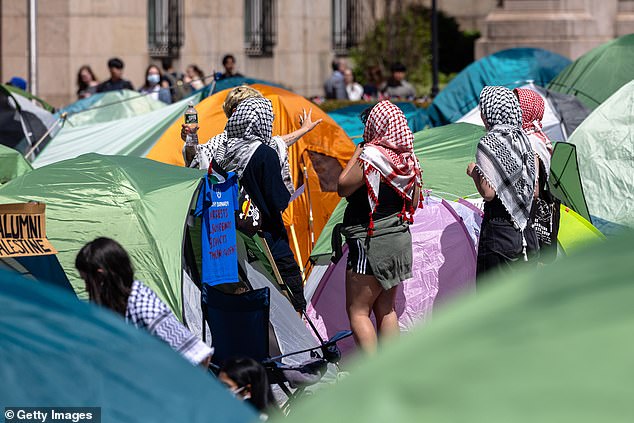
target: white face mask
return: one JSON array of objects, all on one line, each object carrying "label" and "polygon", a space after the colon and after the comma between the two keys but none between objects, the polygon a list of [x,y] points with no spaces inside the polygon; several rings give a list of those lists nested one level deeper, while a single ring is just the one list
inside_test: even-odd
[{"label": "white face mask", "polygon": [[160,75],[156,74],[149,74],[147,77],[147,79],[148,83],[153,84],[158,84],[160,81]]},{"label": "white face mask", "polygon": [[233,396],[239,399],[244,400],[250,399],[250,393],[248,393],[244,395],[240,395],[241,392],[245,390],[246,387],[239,387],[241,388],[231,389],[230,391]]}]

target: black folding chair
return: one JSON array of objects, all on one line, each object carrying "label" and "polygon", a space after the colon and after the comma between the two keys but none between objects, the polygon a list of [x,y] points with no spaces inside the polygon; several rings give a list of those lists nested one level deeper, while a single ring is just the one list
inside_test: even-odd
[{"label": "black folding chair", "polygon": [[[343,331],[314,347],[272,357],[269,354],[269,322],[270,292],[268,287],[248,291],[241,294],[227,294],[211,287],[206,287],[203,302],[205,318],[209,326],[215,351],[212,361],[212,369],[217,372],[222,362],[232,357],[245,356],[261,362],[267,371],[270,383],[279,386],[288,399],[282,406],[282,411],[287,411],[291,402],[303,393],[308,386],[318,383],[326,372],[329,363],[338,364],[342,357],[336,343],[353,334],[349,331]],[[295,366],[282,363],[281,359],[303,353],[310,353],[311,359]]]}]

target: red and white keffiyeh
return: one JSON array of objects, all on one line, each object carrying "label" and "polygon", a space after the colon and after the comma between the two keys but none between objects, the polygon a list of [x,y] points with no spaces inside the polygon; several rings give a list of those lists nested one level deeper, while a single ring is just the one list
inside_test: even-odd
[{"label": "red and white keffiyeh", "polygon": [[371,211],[370,216],[370,231],[372,231],[373,225],[372,215],[378,205],[379,188],[381,181],[388,183],[404,198],[403,210],[401,216],[412,222],[415,209],[412,203],[415,185],[422,186],[420,165],[413,151],[413,134],[401,109],[388,100],[384,100],[375,105],[370,112],[367,119],[363,136],[364,147],[359,159],[363,165],[365,182],[367,187]]},{"label": "red and white keffiyeh", "polygon": [[549,175],[550,163],[553,150],[552,143],[542,129],[542,121],[545,109],[545,104],[543,98],[536,92],[528,89],[516,88],[514,91],[519,100],[520,107],[522,111],[522,128],[528,136],[532,146],[544,166],[547,179]]}]

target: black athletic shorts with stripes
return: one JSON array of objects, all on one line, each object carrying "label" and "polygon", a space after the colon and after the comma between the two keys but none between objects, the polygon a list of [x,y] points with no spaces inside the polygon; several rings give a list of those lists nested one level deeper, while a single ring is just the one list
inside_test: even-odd
[{"label": "black athletic shorts with stripes", "polygon": [[369,275],[373,275],[373,273],[370,264],[368,263],[367,256],[365,253],[365,249],[363,248],[362,241],[358,239],[351,239],[346,241],[349,250],[347,262],[347,270],[350,270],[358,274]]}]

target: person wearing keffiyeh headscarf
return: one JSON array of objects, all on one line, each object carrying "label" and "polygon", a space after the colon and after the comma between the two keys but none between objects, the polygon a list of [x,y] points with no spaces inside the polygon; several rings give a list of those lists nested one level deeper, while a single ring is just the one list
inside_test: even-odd
[{"label": "person wearing keffiyeh headscarf", "polygon": [[482,118],[488,131],[479,141],[476,152],[476,162],[468,165],[467,174],[473,178],[476,187],[485,200],[484,213],[478,251],[477,274],[478,278],[485,272],[502,265],[507,266],[518,260],[528,261],[526,246],[529,237],[532,245],[536,245],[535,232],[529,224],[531,207],[535,191],[535,177],[536,160],[528,138],[522,129],[522,113],[518,101],[513,92],[504,87],[486,86],[480,94],[480,107]]},{"label": "person wearing keffiyeh headscarf", "polygon": [[411,277],[412,253],[412,243],[409,229],[415,210],[419,206],[420,188],[422,183],[420,166],[413,150],[413,135],[401,110],[388,100],[379,103],[370,110],[366,120],[363,140],[339,178],[338,194],[347,197],[348,204],[346,208],[340,233],[344,235],[349,249],[346,279],[346,303],[352,331],[359,346],[367,352],[372,352],[376,349],[377,335],[369,315],[374,312],[378,330],[383,335],[399,334],[398,323],[394,305],[397,284]]},{"label": "person wearing keffiyeh headscarf", "polygon": [[117,242],[109,238],[100,237],[86,244],[76,256],[75,265],[81,277],[85,282],[90,301],[107,308],[118,314],[129,323],[148,332],[160,339],[194,365],[208,366],[214,350],[189,331],[176,317],[165,303],[147,286],[134,278],[134,274],[129,256],[123,247]]},{"label": "person wearing keffiyeh headscarf", "polygon": [[[273,136],[268,145],[274,149],[279,157],[283,180],[289,192],[293,194],[295,190],[291,176],[288,158],[288,150],[292,145],[322,122],[322,119],[312,120],[312,110],[304,110],[299,119],[300,128],[288,134],[279,136]],[[214,158],[218,163],[223,161],[227,150],[228,137],[226,130],[213,137],[206,142],[195,147],[195,154],[192,162],[187,161],[186,145],[183,145],[183,157],[187,167],[197,167],[203,170],[208,170]],[[231,90],[227,95],[223,104],[223,111],[229,120],[240,103],[249,98],[264,98],[258,90],[248,86],[240,86]],[[189,126],[183,124],[181,135],[182,140],[185,141],[188,133],[192,131]]]},{"label": "person wearing keffiyeh headscarf", "polygon": [[539,262],[543,263],[554,260],[556,256],[556,241],[559,225],[559,202],[550,190],[549,181],[550,166],[553,149],[552,143],[542,129],[542,123],[545,107],[544,99],[537,93],[529,89],[515,88],[514,92],[518,99],[522,112],[522,128],[529,138],[532,147],[538,158],[538,163],[536,176],[537,182],[537,196],[534,200],[531,212],[531,224],[535,230],[540,245],[532,248],[539,248],[540,252]]},{"label": "person wearing keffiyeh headscarf", "polygon": [[262,222],[260,235],[267,243],[284,283],[290,289],[291,302],[298,312],[304,311],[306,306],[301,274],[291,249],[281,213],[287,208],[291,195],[283,182],[279,158],[273,147],[272,132],[273,114],[271,101],[265,98],[248,98],[239,103],[226,125],[227,141],[227,150],[219,164],[224,170],[237,173],[241,185],[259,210]]}]

